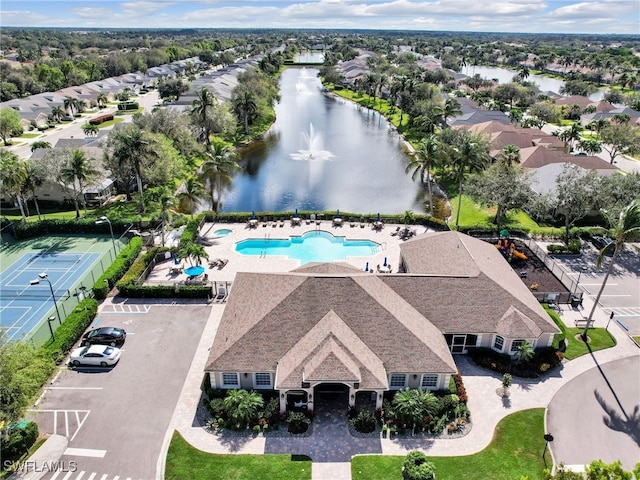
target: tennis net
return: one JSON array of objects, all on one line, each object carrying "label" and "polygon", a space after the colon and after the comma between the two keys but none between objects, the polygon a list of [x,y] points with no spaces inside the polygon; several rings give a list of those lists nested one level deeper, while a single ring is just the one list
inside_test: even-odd
[{"label": "tennis net", "polygon": [[[0,287],[0,298],[16,298],[25,297],[46,299],[51,297],[51,293],[50,289],[40,289],[29,286],[21,289]],[[66,299],[69,293],[67,290],[57,290],[59,291],[54,291],[56,299]]]}]

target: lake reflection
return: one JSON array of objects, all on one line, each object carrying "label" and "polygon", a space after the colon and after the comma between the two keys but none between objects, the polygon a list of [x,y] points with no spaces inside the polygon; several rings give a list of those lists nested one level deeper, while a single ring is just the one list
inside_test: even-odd
[{"label": "lake reflection", "polygon": [[317,69],[289,68],[283,72],[280,82],[281,102],[275,106],[277,120],[263,139],[240,151],[244,172],[233,179],[230,189],[223,197],[223,211],[292,211],[297,208],[303,210],[339,210],[363,213],[401,213],[407,210],[423,212],[422,200],[425,191],[404,172],[409,159],[403,151],[401,139],[381,115],[345,101],[323,94],[321,82],[317,77]]}]

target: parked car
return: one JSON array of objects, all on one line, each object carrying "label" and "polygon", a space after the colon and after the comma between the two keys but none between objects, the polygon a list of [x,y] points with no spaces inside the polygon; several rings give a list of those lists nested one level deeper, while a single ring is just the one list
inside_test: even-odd
[{"label": "parked car", "polygon": [[126,336],[126,331],[120,328],[114,327],[99,327],[101,328],[94,329],[86,333],[85,334],[82,339],[81,346],[91,345],[95,344],[115,346],[120,346],[125,342]]},{"label": "parked car", "polygon": [[71,354],[70,359],[70,363],[75,366],[83,364],[88,365],[94,365],[105,366],[114,365],[120,359],[121,351],[119,348],[103,345],[91,345],[89,346],[81,347],[74,350]]},{"label": "parked car", "polygon": [[611,243],[613,243],[612,239],[608,237],[598,236],[592,236],[591,240],[594,246],[599,250],[601,250]]}]

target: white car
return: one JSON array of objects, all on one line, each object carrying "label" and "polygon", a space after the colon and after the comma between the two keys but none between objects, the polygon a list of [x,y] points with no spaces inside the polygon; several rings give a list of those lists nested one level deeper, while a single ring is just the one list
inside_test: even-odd
[{"label": "white car", "polygon": [[71,353],[70,360],[70,364],[76,366],[83,364],[88,365],[108,366],[117,363],[121,355],[121,351],[119,348],[102,345],[90,345],[76,349]]}]

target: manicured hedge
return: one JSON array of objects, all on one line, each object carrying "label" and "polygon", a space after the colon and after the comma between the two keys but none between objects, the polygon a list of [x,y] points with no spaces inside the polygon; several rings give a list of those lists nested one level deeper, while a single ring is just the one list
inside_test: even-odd
[{"label": "manicured hedge", "polygon": [[[44,220],[36,222],[12,222],[12,227],[9,231],[13,234],[16,239],[23,239],[36,237],[41,235],[54,234],[101,234],[110,233],[108,225],[94,223],[96,219],[82,218],[83,219],[65,220]],[[131,224],[115,220],[111,224],[114,232],[123,232]]]},{"label": "manicured hedge", "polygon": [[110,290],[116,283],[120,279],[127,273],[127,271],[136,260],[142,249],[142,239],[139,237],[134,237],[125,248],[121,251],[116,259],[97,280],[93,287],[93,292],[96,299],[104,299]]},{"label": "manicured hedge", "polygon": [[42,345],[41,349],[57,363],[61,362],[93,320],[97,312],[98,306],[98,302],[94,299],[83,299],[67,317],[59,328],[55,332],[55,340],[50,339]]},{"label": "manicured hedge", "polygon": [[477,348],[469,351],[469,355],[475,363],[483,367],[502,374],[507,373],[517,376],[527,378],[536,378],[562,362],[563,355],[554,348],[549,347],[536,349],[534,356],[529,362],[517,363],[512,359],[510,355],[500,353],[488,348]]}]

